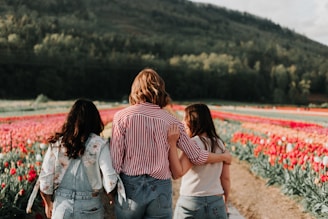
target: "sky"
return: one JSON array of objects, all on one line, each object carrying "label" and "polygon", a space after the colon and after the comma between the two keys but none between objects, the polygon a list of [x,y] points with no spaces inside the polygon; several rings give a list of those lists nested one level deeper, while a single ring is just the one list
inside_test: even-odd
[{"label": "sky", "polygon": [[328,46],[328,0],[190,0],[196,2],[208,3],[220,6],[225,8],[242,12],[247,12],[254,15],[271,20],[273,22],[281,26],[292,30],[324,45]]}]

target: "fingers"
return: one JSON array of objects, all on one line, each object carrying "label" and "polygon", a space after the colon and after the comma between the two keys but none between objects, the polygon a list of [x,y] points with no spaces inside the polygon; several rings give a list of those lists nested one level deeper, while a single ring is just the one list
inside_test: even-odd
[{"label": "fingers", "polygon": [[173,124],[169,126],[167,135],[168,139],[168,144],[169,142],[170,146],[173,146],[173,148],[176,144],[180,136],[180,131],[178,125],[174,124]]},{"label": "fingers", "polygon": [[52,210],[50,210],[46,212],[47,219],[48,217],[50,219],[52,216]]},{"label": "fingers", "polygon": [[168,136],[172,136],[179,137],[180,135],[180,131],[178,125],[174,124],[172,126],[171,124],[168,130]]},{"label": "fingers", "polygon": [[46,206],[45,212],[46,210],[45,214],[46,212],[46,217],[50,219],[52,216],[52,211],[53,209],[52,202],[50,206]]},{"label": "fingers", "polygon": [[179,129],[177,124],[172,124],[171,126],[170,124],[169,131],[175,133],[179,132]]}]

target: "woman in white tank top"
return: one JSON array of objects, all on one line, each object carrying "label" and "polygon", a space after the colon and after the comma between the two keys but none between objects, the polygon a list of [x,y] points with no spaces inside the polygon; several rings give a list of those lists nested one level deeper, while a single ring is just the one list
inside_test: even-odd
[{"label": "woman in white tank top", "polygon": [[[223,162],[219,163],[209,164],[194,166],[183,152],[178,153],[176,145],[177,136],[171,137],[178,133],[176,126],[169,129],[168,137],[170,146],[170,168],[172,173],[172,177],[176,179],[182,176],[180,191],[180,195],[175,208],[174,215],[174,219],[193,218],[210,219],[217,218],[227,219],[227,209],[226,204],[229,196],[230,188],[230,175],[229,164]],[[216,132],[212,117],[209,109],[207,105],[200,103],[190,105],[185,108],[185,112],[184,121],[187,134],[202,148],[214,153],[224,153],[226,149],[223,142]]]}]

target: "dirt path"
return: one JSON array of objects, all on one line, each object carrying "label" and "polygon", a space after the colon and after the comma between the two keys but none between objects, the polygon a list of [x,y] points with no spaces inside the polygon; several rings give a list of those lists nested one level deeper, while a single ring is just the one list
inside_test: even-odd
[{"label": "dirt path", "polygon": [[234,159],[231,168],[231,178],[232,182],[231,197],[231,202],[245,218],[256,219],[315,219],[309,214],[303,212],[302,207],[289,197],[282,194],[279,188],[271,186],[269,187],[265,185],[265,181],[263,179],[256,177],[249,171],[249,167],[247,163],[239,161],[238,159]]}]

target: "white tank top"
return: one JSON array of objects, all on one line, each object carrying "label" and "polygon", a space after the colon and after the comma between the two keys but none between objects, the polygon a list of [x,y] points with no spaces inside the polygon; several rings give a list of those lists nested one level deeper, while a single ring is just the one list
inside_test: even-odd
[{"label": "white tank top", "polygon": [[[182,178],[180,189],[180,195],[187,196],[208,196],[222,194],[224,193],[221,183],[220,177],[222,172],[223,162],[219,162],[219,163],[199,165],[198,166],[194,165]],[[205,149],[205,146],[198,135],[192,138],[201,148]],[[225,148],[223,143],[219,138],[218,141],[221,147]],[[216,153],[223,153],[219,148],[216,151]],[[210,143],[210,139],[205,139],[208,140]],[[210,151],[210,149],[207,150]]]}]

